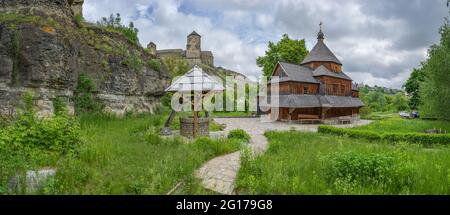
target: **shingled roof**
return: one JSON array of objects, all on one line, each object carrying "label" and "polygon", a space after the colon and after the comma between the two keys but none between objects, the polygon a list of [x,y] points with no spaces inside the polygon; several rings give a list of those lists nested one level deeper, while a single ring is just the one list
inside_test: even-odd
[{"label": "shingled roof", "polygon": [[201,37],[201,35],[200,35],[194,30],[193,32],[188,35],[189,36],[200,36]]},{"label": "shingled roof", "polygon": [[298,65],[284,62],[279,62],[279,64],[284,72],[285,72],[287,76],[281,76],[278,80],[274,79],[272,83],[275,81],[279,82],[288,81],[304,82],[309,83],[313,83],[317,84],[319,83],[313,76],[313,70],[308,67]]},{"label": "shingled roof", "polygon": [[281,95],[277,96],[273,96],[269,97],[269,107],[273,107],[296,108],[308,108],[323,107],[331,108],[354,107],[363,107],[364,105],[360,99],[358,98],[343,96],[319,95]]},{"label": "shingled roof", "polygon": [[331,51],[325,44],[323,40],[318,40],[317,44],[314,47],[301,64],[306,64],[312,62],[333,62],[342,65],[342,64],[339,60]]},{"label": "shingled roof", "polygon": [[343,72],[333,72],[327,69],[325,66],[322,65],[317,68],[317,69],[313,71],[313,75],[314,77],[325,76],[329,76],[344,79],[352,81],[352,79]]}]

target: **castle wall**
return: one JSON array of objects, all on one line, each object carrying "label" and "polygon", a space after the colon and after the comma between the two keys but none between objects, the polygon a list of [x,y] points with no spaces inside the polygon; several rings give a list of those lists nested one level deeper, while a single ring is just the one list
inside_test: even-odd
[{"label": "castle wall", "polygon": [[73,12],[75,16],[83,16],[83,7],[82,9],[84,2],[84,0],[69,0],[69,3]]},{"label": "castle wall", "polygon": [[201,56],[201,62],[204,64],[211,65],[209,66],[214,66],[214,58],[212,54],[208,53],[202,53]]}]

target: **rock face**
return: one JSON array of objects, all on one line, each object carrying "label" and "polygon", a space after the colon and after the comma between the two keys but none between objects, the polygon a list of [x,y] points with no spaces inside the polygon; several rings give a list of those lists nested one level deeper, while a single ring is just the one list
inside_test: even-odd
[{"label": "rock face", "polygon": [[159,102],[159,98],[164,94],[164,89],[168,83],[168,72],[164,65],[159,68],[152,68],[150,61],[161,61],[150,54],[139,45],[132,42],[118,32],[89,24],[76,23],[71,6],[81,0],[71,0],[69,5],[68,0],[1,0],[0,5],[0,114],[14,114],[16,107],[20,105],[20,97],[24,92],[31,91],[34,95],[41,115],[48,115],[53,111],[52,100],[58,97],[64,98],[69,105],[69,110],[73,108],[72,98],[80,74],[85,74],[92,79],[96,86],[95,96],[103,102],[106,110],[120,115],[128,111],[143,112],[151,112]]}]

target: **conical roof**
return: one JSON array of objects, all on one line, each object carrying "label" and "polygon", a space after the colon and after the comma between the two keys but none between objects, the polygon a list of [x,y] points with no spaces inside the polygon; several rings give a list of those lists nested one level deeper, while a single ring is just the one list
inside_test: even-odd
[{"label": "conical roof", "polygon": [[200,36],[201,37],[201,35],[199,35],[195,30],[190,34],[187,36]]},{"label": "conical roof", "polygon": [[305,64],[316,61],[323,62],[333,62],[342,65],[342,64],[339,60],[331,51],[326,45],[323,40],[318,40],[317,44],[314,47],[301,64]]}]

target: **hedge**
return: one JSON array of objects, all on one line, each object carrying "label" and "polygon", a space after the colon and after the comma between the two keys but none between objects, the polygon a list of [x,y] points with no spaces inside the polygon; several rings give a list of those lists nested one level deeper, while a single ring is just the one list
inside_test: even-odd
[{"label": "hedge", "polygon": [[338,128],[333,126],[329,126],[323,125],[325,126],[319,126],[318,133],[329,134],[340,136],[347,136],[353,138],[361,138],[373,141],[401,142],[417,143],[426,145],[437,144],[450,144],[450,134],[432,134],[410,133],[379,133],[371,131],[367,131],[357,130],[352,129]]}]

